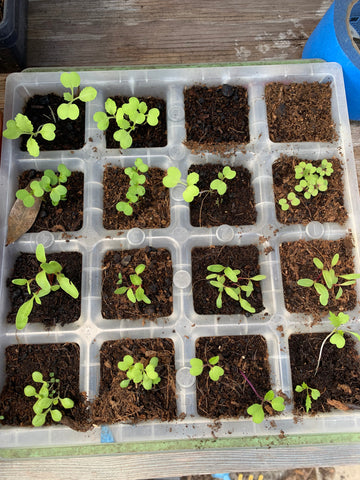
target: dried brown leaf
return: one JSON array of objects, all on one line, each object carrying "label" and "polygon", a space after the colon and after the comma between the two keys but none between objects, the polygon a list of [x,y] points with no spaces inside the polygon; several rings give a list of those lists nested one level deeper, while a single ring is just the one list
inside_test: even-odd
[{"label": "dried brown leaf", "polygon": [[331,399],[327,399],[327,403],[331,406],[337,409],[345,411],[349,410],[349,407],[341,402],[336,400]]},{"label": "dried brown leaf", "polygon": [[40,209],[42,197],[39,198],[35,197],[35,204],[31,207],[25,207],[22,200],[18,199],[15,202],[10,212],[8,219],[8,228],[6,246],[14,242],[30,229],[33,224],[34,223]]}]

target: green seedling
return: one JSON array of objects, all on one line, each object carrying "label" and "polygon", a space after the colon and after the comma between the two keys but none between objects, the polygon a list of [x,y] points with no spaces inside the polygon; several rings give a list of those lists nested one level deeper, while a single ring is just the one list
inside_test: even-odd
[{"label": "green seedling", "polygon": [[32,374],[32,378],[34,382],[41,383],[42,385],[38,393],[33,385],[27,385],[24,389],[24,394],[28,397],[34,397],[37,399],[33,407],[35,414],[32,420],[32,425],[35,427],[39,427],[43,425],[49,412],[50,412],[52,420],[56,422],[60,422],[62,418],[62,412],[55,407],[60,403],[64,409],[70,409],[74,407],[74,401],[68,397],[61,398],[59,393],[60,387],[60,380],[55,378],[54,373],[50,373],[50,377],[49,381],[44,381],[42,373],[35,371]]},{"label": "green seedling", "polygon": [[306,397],[305,404],[306,412],[308,413],[311,408],[312,404],[312,400],[317,400],[320,396],[321,395],[319,390],[311,388],[304,381],[301,385],[297,385],[295,389],[296,392],[300,393],[304,391],[306,391]]},{"label": "green seedling", "polygon": [[0,421],[3,420],[4,420],[4,416],[0,415]]},{"label": "green seedling", "polygon": [[[123,286],[116,289],[114,293],[121,295],[126,293],[128,299],[133,303],[142,301],[147,304],[151,304],[151,300],[147,297],[142,286],[142,280],[140,276],[146,268],[144,264],[139,264],[135,269],[135,274],[131,274],[130,277],[131,286],[129,287]],[[123,281],[122,275],[120,272],[118,275],[119,280],[117,282],[118,285],[122,285]]]},{"label": "green seedling", "polygon": [[[297,285],[304,287],[314,287],[319,296],[320,305],[326,306],[328,303],[330,291],[337,287],[337,290],[335,298],[338,299],[343,295],[343,287],[352,285],[356,283],[356,279],[360,278],[360,274],[353,273],[355,274],[335,275],[334,267],[339,263],[339,254],[335,254],[331,261],[331,266],[329,270],[325,269],[323,262],[318,258],[313,258],[313,263],[321,272],[315,281],[307,278],[298,280]],[[339,283],[339,278],[345,279],[345,282]],[[325,284],[318,282],[322,277]]]},{"label": "green seedling", "polygon": [[289,201],[292,206],[296,206],[300,204],[300,200],[299,199],[294,192],[290,192],[287,196],[287,199],[280,199],[279,202],[280,205],[282,210],[285,211],[289,209]]},{"label": "green seedling", "polygon": [[198,376],[202,374],[205,367],[209,367],[209,378],[213,381],[218,381],[220,377],[224,375],[224,369],[217,365],[219,360],[219,356],[215,356],[210,358],[208,362],[204,364],[202,360],[197,358],[193,358],[189,361],[191,366],[190,373],[193,376]]},{"label": "green seedling", "polygon": [[115,101],[110,98],[107,99],[105,103],[105,112],[96,112],[93,117],[94,121],[97,122],[97,127],[101,130],[106,130],[108,127],[111,119],[115,119],[116,122],[119,128],[113,135],[114,139],[119,142],[122,149],[130,148],[132,144],[132,140],[131,133],[135,130],[136,126],[146,123],[151,126],[156,126],[158,123],[159,110],[156,108],[149,109],[144,101],[140,102],[137,97],[131,97],[128,102],[117,108]]},{"label": "green seedling", "polygon": [[[41,304],[41,298],[61,288],[63,290],[72,297],[76,299],[80,295],[74,284],[62,273],[62,267],[57,261],[51,261],[47,264],[44,246],[42,244],[38,244],[36,250],[36,257],[40,264],[40,271],[35,278],[29,280],[20,278],[12,280],[12,283],[19,286],[26,286],[28,294],[32,297],[21,305],[16,316],[16,328],[20,330],[24,328],[28,322],[28,319],[33,309],[34,301],[38,304]],[[35,281],[38,288],[34,291],[30,288]]]},{"label": "green seedling", "polygon": [[18,113],[14,120],[7,121],[6,126],[7,127],[3,133],[4,137],[8,139],[16,139],[23,135],[29,135],[29,137],[26,144],[28,153],[34,157],[38,157],[40,152],[40,148],[36,138],[38,135],[42,136],[45,140],[52,141],[55,137],[55,125],[51,123],[47,123],[39,127],[37,131],[35,131],[32,123],[27,116],[20,113]]},{"label": "green seedling", "polygon": [[[267,277],[264,275],[257,275],[250,278],[245,278],[240,276],[240,270],[234,270],[229,267],[225,267],[219,264],[207,266],[207,270],[211,272],[206,278],[212,286],[218,289],[219,293],[216,302],[217,308],[222,308],[222,296],[224,291],[231,299],[238,301],[243,309],[251,313],[255,313],[255,308],[251,306],[248,300],[242,297],[242,291],[245,295],[248,299],[254,290],[253,281],[261,281]],[[238,283],[243,280],[247,280],[247,284],[245,285]]]},{"label": "green seedling", "polygon": [[185,182],[181,180],[181,173],[179,169],[175,167],[170,167],[167,171],[167,175],[163,178],[163,182],[164,186],[168,188],[172,188],[179,184],[186,186],[186,190],[183,192],[183,197],[186,202],[191,203],[196,196],[200,193],[199,189],[196,184],[199,180],[199,175],[195,172],[190,173],[187,177]]},{"label": "green seedling", "polygon": [[71,72],[69,73],[62,73],[60,79],[63,86],[70,89],[70,92],[66,92],[63,94],[64,100],[68,103],[63,103],[58,106],[57,113],[58,117],[62,120],[69,119],[74,120],[78,118],[80,112],[78,106],[74,102],[78,99],[83,102],[87,102],[91,101],[95,99],[97,95],[97,90],[94,88],[89,86],[82,89],[76,97],[75,91],[80,85],[81,80],[79,74],[75,72]]},{"label": "green seedling", "polygon": [[45,170],[43,175],[40,181],[35,180],[30,183],[30,192],[26,189],[19,189],[16,193],[16,198],[21,199],[25,207],[31,207],[34,205],[35,201],[34,197],[43,197],[45,193],[49,193],[53,206],[57,206],[61,200],[66,200],[67,188],[62,184],[67,182],[67,178],[71,176],[71,172],[65,165],[61,164],[57,167],[59,174],[58,176],[53,170],[49,169]]},{"label": "green seedling", "polygon": [[125,355],[122,361],[118,362],[118,368],[122,371],[126,372],[127,379],[123,380],[120,384],[121,388],[127,388],[132,380],[137,387],[138,384],[142,385],[145,390],[151,390],[153,386],[158,384],[161,380],[161,379],[155,369],[158,365],[158,357],[152,357],[146,367],[140,362],[134,363],[133,357],[129,355]]},{"label": "green seedling", "polygon": [[137,158],[133,167],[129,167],[124,170],[125,174],[129,177],[129,186],[128,190],[126,194],[127,202],[122,201],[117,203],[116,208],[119,211],[124,213],[125,215],[130,216],[133,214],[133,209],[132,204],[135,204],[139,199],[141,197],[145,195],[145,187],[143,186],[146,181],[146,177],[142,174],[147,172],[149,167],[145,164],[143,162],[141,158]]},{"label": "green seedling", "polygon": [[227,190],[227,187],[226,180],[230,180],[235,178],[236,174],[236,171],[231,169],[229,166],[225,166],[221,172],[218,172],[218,178],[213,180],[210,184],[210,187],[211,191],[215,191],[221,196],[225,194]]}]

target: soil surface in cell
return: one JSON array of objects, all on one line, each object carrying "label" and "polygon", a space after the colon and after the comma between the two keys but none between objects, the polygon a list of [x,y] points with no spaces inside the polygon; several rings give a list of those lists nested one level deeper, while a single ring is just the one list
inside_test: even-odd
[{"label": "soil surface in cell", "polygon": [[[49,123],[55,124],[56,128],[55,133],[55,139],[51,141],[45,140],[39,135],[35,136],[41,151],[64,150],[76,150],[80,149],[84,146],[85,130],[85,104],[78,100],[74,102],[78,107],[80,112],[79,117],[75,120],[66,119],[61,121],[57,115],[57,109],[60,104],[65,102],[63,97],[52,93],[45,95],[35,95],[28,100],[23,113],[29,118],[33,125],[35,132],[44,124]],[[21,150],[26,152],[26,143],[29,136],[22,134]]]},{"label": "soil surface in cell", "polygon": [[[28,321],[31,323],[38,322],[44,323],[45,327],[51,327],[57,324],[64,325],[79,320],[81,309],[81,287],[82,257],[80,253],[72,252],[60,252],[62,253],[46,254],[47,262],[56,261],[63,267],[62,272],[76,287],[79,292],[79,296],[76,300],[66,293],[61,289],[51,292],[47,295],[41,298],[41,306],[35,302]],[[7,283],[11,305],[7,320],[10,323],[15,323],[16,315],[20,306],[31,298],[27,291],[26,285],[22,286],[14,285],[10,280],[17,279],[35,279],[36,274],[41,270],[40,265],[35,255],[22,253],[17,258],[15,262],[14,268]],[[34,280],[31,284],[31,292],[37,292],[39,288]],[[55,277],[48,276],[49,281],[57,282]]]},{"label": "soil surface in cell", "polygon": [[325,285],[321,272],[313,262],[313,258],[319,258],[324,265],[324,269],[330,270],[333,256],[339,253],[339,262],[333,267],[336,275],[341,275],[355,273],[352,250],[352,238],[348,237],[334,241],[323,240],[287,242],[280,245],[281,268],[285,300],[285,305],[288,311],[310,314],[317,320],[328,312],[350,311],[354,309],[357,301],[356,292],[353,285],[343,286],[343,292],[340,298],[335,298],[339,287],[330,288],[328,304],[324,306],[320,305],[319,296],[314,287],[304,287],[297,284],[298,279],[309,279]]},{"label": "soil surface in cell", "polygon": [[[344,204],[344,199],[343,195],[344,187],[342,179],[343,171],[339,160],[334,158],[330,160],[332,164],[333,172],[330,177],[324,177],[328,182],[328,189],[324,192],[319,191],[317,195],[308,199],[304,198],[303,191],[299,193],[295,191],[295,186],[299,184],[300,180],[295,179],[295,167],[302,161],[307,163],[311,163],[316,167],[320,167],[321,161],[302,160],[297,157],[291,157],[283,156],[273,163],[272,170],[273,174],[276,214],[277,218],[281,223],[288,224],[297,224],[295,223],[307,224],[313,221],[323,222],[333,222],[341,224],[345,223],[348,217]],[[294,192],[300,201],[300,205],[292,206],[288,201],[289,209],[285,211],[280,208],[279,200],[287,197],[290,192]]]},{"label": "soil surface in cell", "polygon": [[[35,344],[13,345],[8,346],[5,351],[6,371],[6,381],[0,396],[0,412],[4,417],[3,424],[17,426],[31,426],[34,413],[33,406],[36,401],[35,397],[25,397],[24,388],[28,385],[33,386],[38,393],[43,384],[32,381],[32,373],[37,370],[42,374],[45,381],[50,380],[50,373],[54,373],[55,377],[60,380],[59,387],[60,398],[71,398],[74,402],[74,407],[70,409],[64,409],[60,403],[54,407],[61,411],[63,416],[60,423],[79,431],[85,431],[91,428],[88,406],[86,399],[86,394],[79,391],[79,385],[80,347],[74,343],[60,343],[58,344]],[[57,424],[53,422],[49,413],[46,418],[46,425]]]},{"label": "soil surface in cell", "polygon": [[333,142],[336,138],[336,134],[333,121],[331,103],[332,91],[330,83],[295,83],[287,84],[277,82],[266,85],[265,90],[265,94],[270,140],[274,142]]},{"label": "soil surface in cell", "polygon": [[[173,342],[168,339],[154,338],[156,339],[126,339],[104,342],[100,351],[100,382],[99,395],[95,400],[92,406],[93,420],[96,424],[123,422],[136,422],[157,419],[164,421],[170,421],[175,419],[177,415],[176,404],[176,386]],[[131,355],[135,363],[140,362],[146,367],[152,357],[157,357],[159,361],[156,371],[162,380],[150,390],[145,390],[142,385],[131,382],[127,388],[120,387],[120,383],[127,378],[126,372],[120,371],[117,365],[125,355]]]},{"label": "soil surface in cell", "polygon": [[[160,113],[158,119],[158,124],[155,126],[150,126],[145,122],[140,125],[136,125],[136,128],[130,133],[133,141],[130,148],[142,148],[165,147],[167,144],[167,132],[166,109],[166,103],[162,98],[148,97],[139,98],[140,102],[145,101],[149,111],[152,108],[157,108]],[[121,144],[113,138],[113,133],[119,129],[116,123],[115,119],[110,119],[110,123],[108,128],[106,131],[106,147],[119,149]],[[117,96],[115,97],[111,97],[115,102],[118,108],[129,101],[129,97],[121,96]]]},{"label": "soil surface in cell", "polygon": [[231,168],[236,171],[236,177],[230,180],[225,180],[227,187],[225,194],[219,195],[216,190],[210,191],[210,185],[213,180],[218,178],[218,173],[223,171],[223,166],[216,164],[207,164],[203,165],[191,165],[188,173],[195,172],[199,174],[199,181],[197,185],[202,193],[201,195],[194,198],[190,205],[190,213],[191,225],[197,227],[202,226],[206,227],[217,226],[224,224],[231,225],[250,225],[256,223],[256,213],[253,189],[251,185],[251,174],[247,169],[241,166]]},{"label": "soil surface in cell", "polygon": [[[107,319],[152,319],[169,316],[172,312],[172,263],[170,253],[167,249],[147,247],[146,248],[120,251],[110,251],[106,253],[103,262],[102,316]],[[140,301],[133,303],[128,299],[127,294],[114,294],[115,289],[123,286],[130,287],[135,291],[136,287],[131,284],[130,275],[135,274],[135,268],[140,264],[145,264],[145,270],[141,273],[142,287],[151,304]],[[122,285],[117,284],[120,272],[122,276]]]},{"label": "soil surface in cell", "polygon": [[[269,374],[269,368],[267,348],[265,339],[261,336],[248,336],[215,337],[203,337],[198,339],[196,343],[196,357],[201,359],[205,365],[212,356],[219,356],[218,365],[224,369],[225,373],[216,381],[212,381],[209,377],[209,367],[205,367],[203,373],[196,378],[197,402],[197,407],[199,415],[211,418],[217,418],[247,416],[246,410],[251,405],[260,401],[240,372],[244,373],[256,389],[259,395],[263,397],[271,388]],[[274,413],[270,405],[266,412],[272,415]]]},{"label": "soil surface in cell", "polygon": [[145,189],[145,195],[132,205],[133,211],[132,215],[128,216],[116,209],[116,204],[121,201],[127,202],[126,194],[129,188],[129,178],[124,172],[124,168],[105,166],[103,185],[104,189],[103,218],[104,228],[109,230],[122,229],[126,230],[137,227],[142,229],[147,228],[167,228],[170,224],[170,204],[169,189],[165,188],[162,182],[165,172],[158,168],[151,168],[145,173],[146,181],[143,185]]},{"label": "soil surface in cell", "polygon": [[[323,349],[319,368],[316,375],[315,374],[322,342],[328,334],[324,333],[317,334],[293,334],[289,339],[290,356],[293,388],[305,382],[309,387],[319,389],[321,396],[316,400],[312,400],[310,414],[325,412],[336,409],[347,411],[353,407],[358,409],[360,405],[360,383],[359,379],[360,369],[360,358],[356,346],[356,340],[349,334],[345,334],[346,344],[340,350],[327,339]],[[306,392],[299,393],[294,391],[295,412],[302,415],[306,412],[305,408]]]},{"label": "soil surface in cell", "polygon": [[[60,201],[57,207],[53,205],[49,194],[45,192],[39,212],[35,221],[29,232],[40,232],[45,230],[54,232],[59,231],[67,232],[79,230],[82,226],[83,220],[83,204],[84,176],[82,172],[72,172],[66,183],[63,184],[67,189],[66,201]],[[44,172],[40,172],[33,170],[29,170],[22,173],[19,179],[18,185],[20,189],[26,188],[32,180],[40,180]]]},{"label": "soil surface in cell", "polygon": [[240,144],[247,144],[250,140],[248,114],[249,116],[248,96],[246,88],[239,86],[233,86],[225,84],[217,87],[194,86],[184,90],[185,111],[186,145],[190,148],[198,150],[200,146],[210,151],[218,151],[220,149],[220,144],[227,144],[227,147],[234,147]]},{"label": "soil surface in cell", "polygon": [[[216,314],[220,315],[229,314],[244,314],[247,316],[252,315],[241,307],[239,302],[230,297],[224,292],[222,295],[222,307],[217,309],[216,301],[219,294],[218,289],[210,284],[210,280],[205,279],[210,273],[207,269],[208,266],[218,264],[227,267],[240,270],[239,279],[239,285],[247,285],[249,278],[260,274],[258,262],[259,252],[255,246],[251,245],[242,247],[234,246],[225,246],[197,247],[192,250],[192,279],[194,308],[196,313],[204,315],[209,314]],[[261,282],[253,281],[254,290],[248,298],[244,291],[241,296],[246,299],[255,310],[257,314],[264,309],[260,285]],[[234,287],[234,285],[230,280],[226,280],[224,285]]]}]

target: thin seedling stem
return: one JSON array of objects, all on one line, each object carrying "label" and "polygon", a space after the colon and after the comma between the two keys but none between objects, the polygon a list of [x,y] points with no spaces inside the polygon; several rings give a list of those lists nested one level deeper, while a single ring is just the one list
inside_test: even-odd
[{"label": "thin seedling stem", "polygon": [[321,346],[318,359],[317,366],[315,371],[314,376],[316,376],[319,368],[322,355],[322,352],[325,344],[329,337],[330,338],[334,332],[334,329],[333,331],[329,333],[323,341],[321,345]]},{"label": "thin seedling stem", "polygon": [[259,395],[255,388],[245,374],[239,369],[240,374],[242,375],[245,380],[254,392],[257,397],[263,402],[264,402],[264,398]]}]

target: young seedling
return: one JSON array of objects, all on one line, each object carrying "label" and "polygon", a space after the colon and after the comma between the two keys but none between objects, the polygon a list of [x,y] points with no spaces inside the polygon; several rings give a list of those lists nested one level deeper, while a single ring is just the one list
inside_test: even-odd
[{"label": "young seedling", "polygon": [[28,153],[34,157],[38,157],[40,152],[39,143],[35,140],[38,135],[42,136],[45,140],[52,141],[55,137],[55,125],[51,123],[47,123],[39,127],[37,131],[35,131],[32,123],[27,116],[22,114],[18,113],[14,120],[7,121],[6,126],[7,127],[3,133],[4,137],[8,139],[16,139],[23,135],[29,135],[29,137],[26,144]]},{"label": "young seedling", "polygon": [[218,178],[213,180],[210,184],[210,191],[215,191],[221,196],[225,194],[227,190],[227,187],[226,180],[230,180],[235,178],[236,176],[236,171],[231,169],[229,166],[225,166],[221,172],[218,172]]},{"label": "young seedling", "polygon": [[191,203],[196,196],[200,193],[199,189],[196,184],[199,180],[199,176],[197,172],[193,172],[187,175],[186,181],[181,181],[181,173],[179,169],[175,167],[170,167],[167,171],[167,175],[163,178],[163,182],[164,186],[168,188],[172,188],[179,184],[186,186],[186,190],[183,192],[183,197],[186,202]]},{"label": "young seedling", "polygon": [[299,199],[294,192],[290,192],[287,196],[287,200],[283,198],[279,200],[279,204],[280,204],[282,210],[285,211],[289,209],[289,205],[288,200],[292,206],[296,206],[300,204],[300,200]]},{"label": "young seedling", "polygon": [[25,207],[31,207],[34,205],[35,201],[34,197],[42,198],[46,192],[49,193],[53,206],[57,206],[61,200],[66,200],[67,188],[62,184],[67,182],[68,177],[72,174],[65,165],[61,164],[57,167],[59,174],[58,176],[53,170],[49,169],[45,170],[43,175],[40,181],[35,180],[30,183],[30,192],[26,189],[19,189],[16,193],[16,198],[21,199]]},{"label": "young seedling", "polygon": [[122,361],[118,362],[118,368],[122,371],[126,372],[127,378],[120,383],[121,388],[127,388],[132,380],[137,387],[138,384],[142,385],[145,390],[151,390],[153,386],[158,384],[161,380],[158,374],[155,370],[158,365],[158,357],[152,357],[146,367],[140,362],[134,363],[133,357],[129,355],[125,355]]},{"label": "young seedling", "polygon": [[141,197],[145,195],[145,189],[143,185],[146,181],[146,177],[143,173],[147,172],[149,167],[145,164],[143,162],[141,158],[137,158],[133,167],[129,167],[124,170],[125,174],[130,178],[128,190],[126,194],[127,202],[122,201],[117,203],[116,208],[119,211],[124,213],[125,215],[130,216],[133,214],[133,209],[132,204],[136,203],[139,199]]},{"label": "young seedling", "polygon": [[219,356],[215,356],[210,358],[206,364],[200,359],[196,358],[192,358],[190,361],[191,368],[189,373],[193,376],[197,376],[201,375],[205,367],[209,367],[209,378],[213,381],[218,381],[220,377],[224,375],[224,369],[217,365],[219,360]]},{"label": "young seedling", "polygon": [[[131,274],[130,277],[131,286],[129,287],[123,286],[115,290],[115,294],[121,295],[126,293],[127,297],[132,303],[136,303],[136,301],[142,301],[147,304],[151,304],[151,300],[147,297],[142,286],[142,280],[140,276],[146,268],[144,264],[139,264],[135,269],[135,274]],[[122,285],[123,281],[122,275],[120,272],[118,275],[119,280],[117,282],[118,285]]]},{"label": "young seedling", "polygon": [[132,140],[131,133],[135,130],[136,126],[146,123],[151,126],[156,126],[158,123],[159,110],[156,108],[151,108],[148,112],[148,107],[144,101],[140,102],[137,97],[131,97],[128,102],[117,108],[115,101],[110,98],[107,99],[105,103],[105,112],[96,112],[93,117],[94,121],[97,122],[97,127],[101,130],[107,130],[111,118],[115,120],[119,128],[113,135],[114,139],[119,142],[122,149],[130,148],[132,144]]},{"label": "young seedling", "polygon": [[[246,299],[242,297],[242,292],[245,292],[246,298],[249,298],[253,291],[254,290],[253,281],[261,281],[267,277],[264,275],[257,275],[250,278],[245,278],[240,276],[240,270],[234,270],[228,267],[218,264],[207,266],[207,270],[214,273],[209,274],[206,278],[212,286],[218,289],[219,293],[216,302],[217,308],[222,308],[222,296],[224,291],[231,299],[238,301],[243,309],[251,313],[255,313],[255,309]],[[247,284],[243,285],[239,283],[242,280],[247,280]]]},{"label": "young seedling", "polygon": [[317,400],[320,396],[321,395],[319,390],[311,388],[304,381],[301,385],[297,385],[295,389],[296,392],[300,393],[304,391],[306,391],[306,397],[305,404],[306,412],[308,413],[311,408],[312,404],[312,399]]},{"label": "young seedling", "polygon": [[27,385],[24,389],[25,396],[30,397],[34,397],[37,399],[33,407],[35,414],[32,420],[32,424],[35,428],[44,425],[48,413],[50,412],[52,420],[56,422],[60,422],[62,418],[62,414],[61,411],[54,407],[60,403],[64,409],[71,409],[74,405],[74,401],[68,397],[61,398],[59,393],[60,385],[60,380],[55,378],[54,373],[50,373],[50,377],[49,381],[45,381],[41,372],[35,371],[32,374],[33,381],[42,384],[38,393],[32,385]]},{"label": "young seedling", "polygon": [[[25,279],[16,279],[12,280],[12,283],[19,286],[25,286],[26,284],[28,294],[32,297],[21,305],[16,316],[16,328],[20,330],[24,328],[28,322],[28,319],[32,311],[34,304],[34,300],[37,304],[41,304],[41,298],[61,288],[63,290],[72,297],[76,299],[80,295],[74,284],[62,273],[62,267],[57,261],[50,261],[48,264],[46,260],[44,245],[38,243],[36,250],[36,257],[40,264],[40,271],[36,276],[36,277],[29,280]],[[38,288],[34,291],[30,288],[34,281]]]},{"label": "young seedling", "polygon": [[[352,285],[356,283],[356,279],[360,278],[360,274],[353,273],[355,274],[335,275],[334,267],[339,263],[339,254],[335,254],[331,261],[331,266],[329,270],[325,269],[323,262],[318,258],[313,258],[313,263],[321,272],[315,281],[307,278],[297,280],[297,285],[304,287],[314,287],[319,296],[320,305],[326,306],[328,303],[330,291],[337,287],[337,290],[335,298],[338,299],[343,295],[343,287]],[[339,283],[339,278],[345,279],[345,282]],[[322,277],[325,284],[318,282]]]},{"label": "young seedling", "polygon": [[81,80],[79,74],[75,72],[68,73],[62,73],[60,79],[63,86],[70,89],[70,92],[66,92],[63,94],[64,100],[68,103],[63,103],[58,106],[57,113],[58,117],[62,120],[69,119],[74,120],[78,118],[80,112],[78,106],[74,102],[78,99],[83,102],[88,102],[93,100],[97,97],[97,92],[95,88],[89,86],[84,88],[79,92],[78,96],[75,96],[75,89],[79,87]]}]

